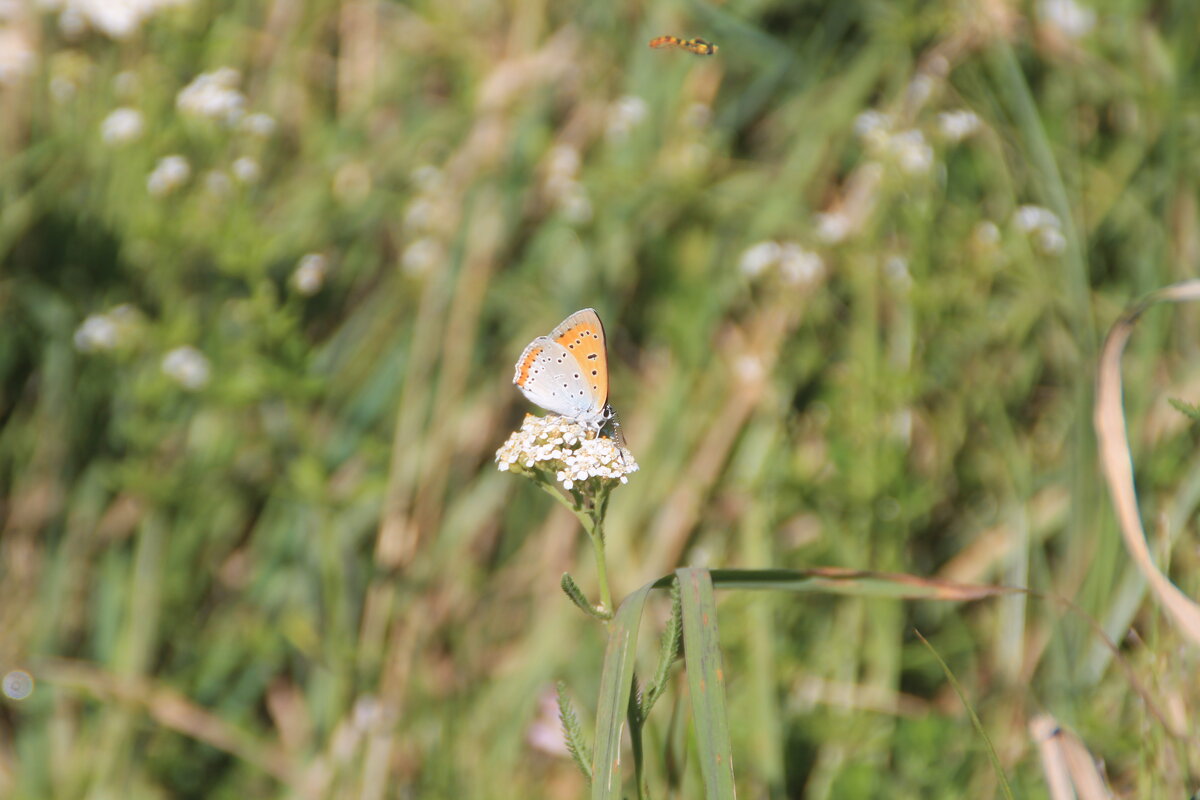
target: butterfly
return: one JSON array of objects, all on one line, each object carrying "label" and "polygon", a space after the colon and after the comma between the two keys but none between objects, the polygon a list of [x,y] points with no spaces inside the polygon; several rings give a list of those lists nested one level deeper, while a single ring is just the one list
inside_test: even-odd
[{"label": "butterfly", "polygon": [[551,331],[549,336],[538,336],[525,348],[516,364],[513,382],[530,401],[547,411],[575,420],[587,430],[589,438],[593,438],[611,422],[616,424],[615,413],[608,403],[608,371],[604,328],[595,309],[585,308],[570,315]]},{"label": "butterfly", "polygon": [[700,38],[684,39],[673,36],[661,36],[653,39],[649,42],[649,47],[656,49],[666,47],[678,47],[698,55],[713,55],[719,50],[718,46]]}]

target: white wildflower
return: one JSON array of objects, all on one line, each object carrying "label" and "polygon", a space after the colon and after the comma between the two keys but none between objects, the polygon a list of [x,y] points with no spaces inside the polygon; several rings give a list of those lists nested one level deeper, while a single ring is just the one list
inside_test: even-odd
[{"label": "white wildflower", "polygon": [[67,40],[76,40],[82,37],[88,28],[88,20],[79,9],[73,6],[68,6],[63,9],[58,18],[58,26],[60,31]]},{"label": "white wildflower", "polygon": [[520,429],[512,434],[496,453],[495,459],[501,471],[531,472],[549,482],[550,476],[566,490],[592,491],[627,482],[627,476],[639,469],[631,452],[619,441],[603,436],[587,439],[588,430],[574,420],[552,414],[544,417],[526,415]]},{"label": "white wildflower", "polygon": [[1066,248],[1067,241],[1062,231],[1056,228],[1043,228],[1036,233],[1035,242],[1042,252],[1049,255],[1057,255],[1062,253]]},{"label": "white wildflower", "polygon": [[0,683],[4,695],[9,699],[19,701],[28,698],[33,692],[35,684],[33,677],[28,671],[17,669],[6,673]]},{"label": "white wildflower", "polygon": [[939,129],[943,137],[950,142],[959,142],[977,132],[981,126],[980,118],[973,112],[966,109],[942,112],[938,114]]},{"label": "white wildflower", "polygon": [[839,243],[848,237],[852,229],[852,221],[849,215],[844,211],[832,211],[817,214],[815,218],[816,226],[816,235],[824,242],[831,244]]},{"label": "white wildflower", "polygon": [[769,268],[777,264],[781,253],[781,247],[777,241],[763,241],[751,246],[744,251],[739,261],[739,268],[744,275],[750,278],[754,278],[764,273]]},{"label": "white wildflower", "polygon": [[1018,229],[1025,233],[1029,233],[1042,228],[1052,228],[1056,229],[1061,227],[1061,222],[1053,212],[1046,208],[1034,205],[1024,205],[1017,208],[1014,214],[1013,219]]},{"label": "white wildflower", "polygon": [[433,200],[427,197],[417,197],[407,208],[404,213],[403,226],[406,230],[416,231],[429,229],[434,218],[436,206]]},{"label": "white wildflower", "polygon": [[267,114],[259,112],[250,114],[243,118],[241,122],[241,128],[251,134],[263,138],[268,138],[277,130],[277,124],[274,118]]},{"label": "white wildflower", "polygon": [[176,190],[189,179],[191,172],[190,163],[181,155],[170,155],[160,159],[155,168],[147,178],[147,189],[150,194],[156,197],[164,196]]},{"label": "white wildflower", "polygon": [[823,260],[818,254],[807,250],[794,243],[787,243],[782,246],[779,261],[779,267],[780,275],[786,283],[796,286],[813,284],[823,276],[825,267]]},{"label": "white wildflower", "polygon": [[118,344],[118,329],[115,321],[105,314],[93,314],[88,316],[76,330],[73,338],[76,349],[82,352],[96,352],[113,350]]},{"label": "white wildflower", "polygon": [[869,109],[858,114],[854,121],[853,128],[855,134],[861,138],[866,139],[880,132],[885,133],[890,132],[893,123],[890,115],[873,109]]},{"label": "white wildflower", "polygon": [[648,106],[642,98],[632,95],[626,95],[617,100],[610,108],[607,129],[607,136],[613,140],[623,140],[644,120],[647,114]]},{"label": "white wildflower", "polygon": [[426,237],[414,241],[406,247],[401,257],[402,270],[411,275],[422,275],[430,271],[443,257],[442,247],[437,241],[431,238]]},{"label": "white wildflower", "polygon": [[315,253],[308,253],[301,258],[291,278],[292,285],[300,294],[309,296],[318,292],[323,285],[328,271],[328,260],[323,254]]},{"label": "white wildflower", "polygon": [[895,154],[902,170],[910,174],[921,174],[929,171],[933,163],[933,151],[926,141],[922,132],[916,129],[909,129],[898,133],[893,136],[890,144],[890,151]]},{"label": "white wildflower", "polygon": [[261,168],[258,162],[251,158],[242,156],[236,159],[232,165],[232,171],[236,179],[242,183],[247,184],[257,183],[261,177]]},{"label": "white wildflower", "polygon": [[1014,212],[1013,221],[1017,228],[1030,236],[1036,248],[1046,255],[1057,255],[1063,252],[1067,244],[1060,219],[1049,209],[1033,205],[1023,205]]},{"label": "white wildflower", "polygon": [[89,27],[113,39],[125,39],[133,35],[148,18],[164,8],[186,4],[187,0],[42,0],[42,5],[49,8],[61,8],[59,27],[68,38],[78,37],[85,28]]},{"label": "white wildflower", "polygon": [[107,144],[121,144],[133,141],[140,137],[144,129],[144,123],[142,113],[134,108],[120,107],[109,113],[101,123],[101,138]]},{"label": "white wildflower", "polygon": [[128,304],[121,304],[103,313],[95,313],[88,316],[75,331],[73,341],[77,350],[83,353],[112,351],[129,341],[135,334],[135,330],[141,320],[140,311]]},{"label": "white wildflower", "polygon": [[935,86],[935,82],[931,75],[922,72],[914,76],[910,82],[906,90],[907,100],[912,106],[918,108],[924,105],[932,94]]},{"label": "white wildflower", "polygon": [[161,364],[161,368],[164,374],[176,381],[180,386],[189,391],[195,391],[201,389],[208,384],[211,376],[211,370],[210,363],[203,353],[188,344],[169,351],[164,357]]},{"label": "white wildflower", "polygon": [[978,243],[989,246],[997,244],[1000,239],[1000,231],[998,226],[993,222],[989,220],[985,220],[976,224],[973,230],[973,236]]},{"label": "white wildflower", "polygon": [[208,73],[202,73],[180,91],[176,98],[176,106],[184,114],[209,118],[231,125],[235,124],[243,117],[246,98],[236,87],[240,80],[240,73],[235,69],[224,67]]},{"label": "white wildflower", "polygon": [[1038,7],[1038,14],[1040,18],[1056,28],[1069,38],[1078,39],[1086,35],[1095,27],[1096,15],[1093,10],[1073,0],[1040,0]]}]

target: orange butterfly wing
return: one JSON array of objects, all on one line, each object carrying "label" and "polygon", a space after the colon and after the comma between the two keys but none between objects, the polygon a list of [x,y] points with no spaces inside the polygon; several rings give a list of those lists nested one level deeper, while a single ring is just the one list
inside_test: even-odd
[{"label": "orange butterfly wing", "polygon": [[607,363],[605,331],[597,313],[593,308],[586,308],[574,313],[567,318],[551,332],[550,338],[568,349],[584,368],[584,377],[593,391],[600,399],[599,407],[603,408],[607,403],[609,380]]}]

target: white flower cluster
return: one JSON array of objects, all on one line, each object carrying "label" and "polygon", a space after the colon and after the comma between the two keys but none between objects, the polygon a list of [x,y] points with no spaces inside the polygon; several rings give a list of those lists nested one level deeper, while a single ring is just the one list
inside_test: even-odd
[{"label": "white flower cluster", "polygon": [[200,74],[179,92],[176,98],[176,108],[185,114],[213,119],[230,126],[235,124],[243,118],[246,102],[246,96],[236,88],[241,78],[240,73],[232,68],[224,67],[211,72]]},{"label": "white flower cluster", "polygon": [[453,218],[445,177],[439,168],[428,163],[415,169],[411,175],[411,180],[418,193],[405,210],[403,224],[406,233],[412,236],[401,255],[401,267],[406,274],[416,277],[422,276],[432,271],[444,259],[445,251],[440,239],[441,228],[446,220]]},{"label": "white flower cluster", "polygon": [[890,115],[874,110],[861,112],[855,120],[854,130],[870,154],[874,157],[893,162],[904,172],[913,175],[929,173],[934,163],[934,152],[920,130],[913,128],[897,131],[893,130],[894,121]]},{"label": "white flower cluster", "polygon": [[164,355],[161,365],[162,372],[175,381],[183,388],[190,391],[197,391],[207,385],[211,376],[211,368],[210,363],[206,356],[196,348],[189,345],[184,345],[173,349]]},{"label": "white flower cluster", "polygon": [[164,8],[186,5],[189,0],[39,0],[39,5],[48,10],[60,10],[59,27],[70,38],[79,37],[88,27],[114,39],[119,40],[126,39],[133,35],[147,19]]},{"label": "white flower cluster", "polygon": [[325,281],[329,266],[328,259],[321,253],[308,253],[301,258],[291,277],[291,283],[297,292],[306,296],[314,295],[321,289]]},{"label": "white flower cluster", "polygon": [[614,102],[609,110],[607,128],[607,137],[614,141],[624,141],[633,130],[640,125],[647,115],[647,103],[640,97],[633,95],[626,95]]},{"label": "white flower cluster", "polygon": [[585,428],[573,420],[556,415],[540,417],[527,414],[520,429],[512,434],[496,453],[495,459],[500,471],[537,469],[553,471],[556,481],[569,491],[579,483],[594,479],[627,483],[627,475],[640,469],[633,456],[624,445],[606,437],[587,438]]},{"label": "white flower cluster", "polygon": [[73,338],[76,349],[85,353],[111,351],[127,343],[134,337],[141,320],[140,312],[130,304],[121,304],[106,312],[89,315],[75,331]]},{"label": "white flower cluster", "polygon": [[152,196],[159,197],[166,196],[180,187],[191,177],[191,167],[186,158],[180,155],[170,155],[160,159],[155,168],[147,178],[147,190]]},{"label": "white flower cluster", "polygon": [[960,109],[938,113],[938,124],[941,135],[948,141],[955,143],[959,142],[977,132],[982,124],[979,116],[970,110]]},{"label": "white flower cluster", "polygon": [[120,107],[108,114],[101,124],[101,137],[106,144],[115,145],[127,143],[139,139],[144,129],[144,122],[142,113],[134,108],[126,107]]},{"label": "white flower cluster", "polygon": [[820,280],[825,275],[825,265],[820,255],[805,249],[795,242],[764,241],[756,244],[744,251],[740,259],[739,266],[743,274],[752,279],[761,276],[770,269],[776,269],[784,282],[794,286],[808,286]]},{"label": "white flower cluster", "polygon": [[576,179],[581,165],[581,156],[577,148],[569,145],[555,145],[548,154],[545,182],[545,192],[555,203],[568,221],[578,224],[585,223],[592,218],[592,205],[584,186]]},{"label": "white flower cluster", "polygon": [[1038,6],[1038,16],[1044,21],[1061,31],[1063,35],[1071,39],[1079,39],[1091,32],[1096,22],[1096,13],[1092,9],[1082,5],[1074,0],[1041,0]]},{"label": "white flower cluster", "polygon": [[1017,208],[1012,218],[1017,228],[1031,237],[1039,250],[1048,255],[1056,255],[1062,253],[1066,246],[1066,239],[1062,231],[1062,222],[1051,210],[1035,205],[1024,205]]}]

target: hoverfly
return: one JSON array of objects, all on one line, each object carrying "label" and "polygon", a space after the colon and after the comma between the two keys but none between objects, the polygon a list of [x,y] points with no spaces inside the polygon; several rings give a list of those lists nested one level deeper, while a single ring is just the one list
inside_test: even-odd
[{"label": "hoverfly", "polygon": [[667,47],[677,47],[698,55],[713,55],[718,51],[718,46],[701,38],[683,39],[673,36],[661,36],[653,39],[649,42],[649,47],[657,49]]}]

